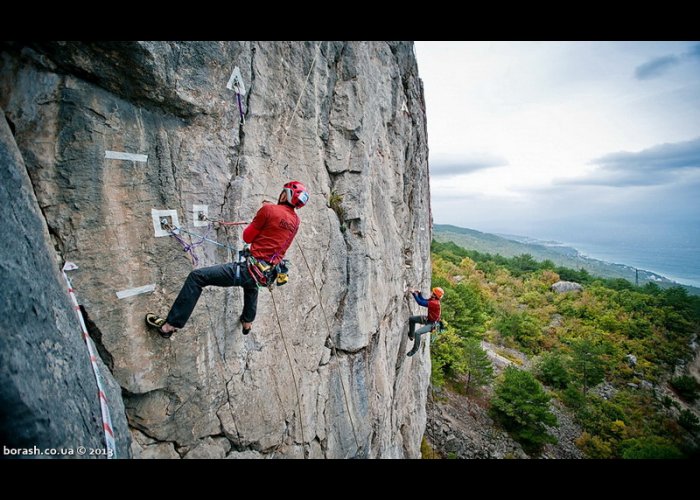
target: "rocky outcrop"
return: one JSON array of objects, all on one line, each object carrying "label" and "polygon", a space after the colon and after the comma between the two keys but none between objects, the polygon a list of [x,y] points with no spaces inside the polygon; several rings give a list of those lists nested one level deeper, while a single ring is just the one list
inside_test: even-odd
[{"label": "rocky outcrop", "polygon": [[494,374],[500,374],[509,366],[515,365],[517,367],[526,369],[530,367],[530,361],[525,354],[517,350],[493,344],[483,340],[479,342],[481,347],[486,353],[488,358],[491,362],[494,369]]},{"label": "rocky outcrop", "polygon": [[578,292],[583,291],[583,287],[579,283],[567,281],[559,281],[551,285],[551,290],[557,293]]},{"label": "rocky outcrop", "polygon": [[[557,426],[547,428],[547,432],[558,440],[555,444],[546,444],[538,455],[530,457],[500,424],[496,423],[489,413],[490,402],[494,394],[495,382],[488,385],[474,391],[467,396],[447,388],[436,390],[428,400],[428,421],[426,431],[426,438],[431,446],[443,456],[450,458],[583,458],[583,454],[575,444],[575,440],[581,435],[582,431],[571,412],[554,397],[550,402],[550,410],[557,418]],[[520,351],[481,340],[480,344],[491,362],[496,376],[500,375],[508,366],[515,366],[521,369],[530,370],[533,362]],[[458,384],[463,386],[464,379]]]},{"label": "rocky outcrop", "polygon": [[[410,313],[403,291],[407,285],[429,288],[431,230],[424,101],[411,42],[110,42],[98,43],[46,42],[27,45],[6,44],[0,56],[0,104],[12,126],[40,208],[49,230],[39,241],[52,244],[59,256],[81,266],[71,277],[119,384],[134,437],[131,449],[141,457],[417,457],[426,420],[425,401],[430,370],[428,345],[417,356],[406,358],[406,319]],[[249,220],[264,199],[275,199],[282,183],[294,177],[310,187],[311,201],[300,213],[303,221],[296,243],[287,254],[293,265],[289,284],[270,293],[261,289],[258,319],[252,334],[242,338],[237,320],[243,302],[240,289],[206,289],[187,327],[168,341],[143,328],[143,315],[150,311],[165,313],[193,264],[171,237],[154,237],[151,209],[175,209],[182,227],[239,249],[241,229],[194,227],[193,204],[207,205],[210,219]],[[201,267],[233,259],[228,249],[205,243],[196,249]],[[237,65],[247,89],[241,103],[246,119],[242,122],[235,93],[225,86]],[[154,283],[154,292],[119,299],[114,292]],[[143,156],[119,159],[107,151]],[[281,332],[273,311],[279,311]]]},{"label": "rocky outcrop", "polygon": [[489,401],[493,394],[492,387],[485,387],[479,395],[466,396],[447,390],[436,392],[428,401],[428,421],[426,429],[426,437],[431,447],[437,451],[440,456],[448,458],[479,459],[514,458],[558,458],[569,459],[584,458],[583,453],[575,446],[575,441],[582,433],[571,412],[558,401],[553,399],[550,405],[550,409],[557,419],[557,426],[548,429],[548,433],[557,439],[557,444],[546,444],[538,455],[530,456],[523,450],[522,446],[509,435],[507,431],[494,421],[488,411]]},{"label": "rocky outcrop", "polygon": [[426,430],[426,437],[432,446],[447,458],[474,459],[519,458],[529,458],[520,445],[510,437],[506,431],[497,426],[488,413],[483,402],[466,396],[447,391],[443,391],[440,395],[436,394],[428,402],[428,422]]},{"label": "rocky outcrop", "polygon": [[[0,204],[3,208],[0,230],[3,252],[0,268],[0,279],[3,289],[0,295],[0,316],[3,320],[0,338],[0,439],[3,448],[3,457],[44,457],[89,458],[104,457],[106,452],[98,390],[79,322],[74,312],[49,239],[49,230],[40,210],[20,153],[17,147],[10,127],[2,114],[0,122]],[[120,389],[105,365],[99,362],[112,420],[117,437],[116,457],[129,457],[129,435]]]}]

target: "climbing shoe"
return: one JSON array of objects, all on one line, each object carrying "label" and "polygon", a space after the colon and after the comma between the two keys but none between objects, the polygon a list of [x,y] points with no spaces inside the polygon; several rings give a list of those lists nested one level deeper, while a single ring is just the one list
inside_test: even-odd
[{"label": "climbing shoe", "polygon": [[145,321],[147,325],[157,330],[160,336],[167,339],[171,337],[175,330],[169,332],[165,332],[160,328],[166,323],[165,319],[151,313],[150,313],[145,316]]},{"label": "climbing shoe", "polygon": [[407,356],[411,357],[412,356],[418,351],[416,350],[411,350],[411,351],[407,353]]},{"label": "climbing shoe", "polygon": [[[244,335],[248,335],[252,329],[252,326],[251,328],[247,328],[244,326],[242,326],[242,334]],[[242,325],[243,325],[244,321],[243,323],[242,315],[239,319],[240,320]]]},{"label": "climbing shoe", "polygon": [[410,332],[408,332],[408,337],[410,340],[414,340],[414,336],[413,332],[408,331]]}]

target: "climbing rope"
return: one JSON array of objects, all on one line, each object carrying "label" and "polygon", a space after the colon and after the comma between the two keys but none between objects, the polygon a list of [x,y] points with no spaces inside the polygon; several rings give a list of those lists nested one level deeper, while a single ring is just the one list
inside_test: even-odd
[{"label": "climbing rope", "polygon": [[218,220],[213,222],[217,223],[222,226],[233,226],[246,225],[250,223],[246,221],[237,221],[233,222]]},{"label": "climbing rope", "polygon": [[305,256],[303,249],[299,243],[295,242],[301,254],[308,271],[317,294],[326,326],[331,349],[336,362],[339,376],[343,391],[345,405],[347,410],[358,452],[362,449],[361,448],[352,416],[349,405],[347,392],[342,375],[340,367],[339,360],[336,348],[332,338],[331,328],[326,314],[319,288],[316,284],[311,268]]},{"label": "climbing rope", "polygon": [[304,429],[303,418],[301,407],[301,403],[298,386],[291,358],[281,324],[274,295],[271,288],[268,288],[271,296],[276,320],[283,343],[294,384],[296,395],[302,439],[303,458],[306,459],[306,451],[305,446],[306,442]]},{"label": "climbing rope", "polygon": [[202,213],[198,218],[202,221],[206,221],[212,223],[216,229],[216,225],[225,226],[237,226],[249,224],[249,221],[226,221],[218,219],[216,220],[209,219],[207,216]]},{"label": "climbing rope", "polygon": [[237,91],[236,92],[237,101],[238,105],[241,122],[241,124],[245,124],[245,114],[243,108],[241,96],[240,92],[238,90],[238,86],[236,86]]},{"label": "climbing rope", "polygon": [[[435,444],[433,424],[430,420],[429,413],[428,409],[426,408],[426,428],[430,442],[431,455],[431,459],[435,459],[435,450],[434,448]],[[429,401],[433,408],[435,408],[435,404],[432,381],[432,373],[429,382]],[[409,315],[413,317],[413,301],[409,296],[404,293],[404,297],[408,302]],[[433,340],[431,340],[432,345]],[[431,336],[432,338],[432,331]]]},{"label": "climbing rope", "polygon": [[[188,253],[192,261],[193,266],[197,267],[199,260],[196,254],[195,249],[200,246],[205,242],[207,242],[235,252],[235,248],[229,245],[218,242],[207,237],[211,231],[212,227],[212,223],[208,225],[205,235],[201,235],[191,232],[180,227],[175,227],[171,225],[164,219],[161,223],[164,229],[166,229],[175,240],[182,246],[184,251]],[[194,243],[187,243],[183,238],[179,236],[179,233],[184,233],[192,237],[192,236],[200,239]],[[236,225],[243,224],[245,223],[230,223],[227,225]]]},{"label": "climbing rope", "polygon": [[[430,439],[431,457],[433,459],[435,459],[435,449],[436,443],[434,439],[433,424],[428,414],[426,414],[427,423],[428,427],[428,435]],[[429,380],[429,387],[430,401],[434,412],[435,410],[435,403],[432,385],[432,380]]]},{"label": "climbing rope", "polygon": [[[170,231],[172,237],[182,245],[184,251],[188,253],[190,256],[194,267],[198,267],[199,259],[196,254],[195,249],[203,244],[207,239],[212,227],[210,223],[204,236],[194,235],[200,238],[198,242],[192,243],[190,237],[190,243],[188,244],[184,239],[179,236],[175,230]],[[180,228],[176,228],[180,230]]]},{"label": "climbing rope", "polygon": [[[319,298],[319,302],[324,318],[333,355],[338,363],[338,371],[343,391],[345,405],[350,421],[358,451],[361,449],[349,405],[347,392],[340,368],[336,349],[333,341],[330,327],[320,292],[317,286],[310,266],[302,247],[296,242],[308,270],[314,287]],[[234,248],[207,238],[212,225],[209,224],[207,233],[203,236],[195,234],[181,228],[175,228],[164,224],[164,226],[193,258],[195,265],[198,260],[193,250],[205,241],[230,250],[235,250]],[[289,350],[280,320],[274,295],[271,288],[269,288],[273,304],[274,312],[292,376],[295,388],[303,447],[306,443],[301,404],[301,400],[295,373]],[[313,60],[304,82],[302,89],[291,114],[283,128],[284,132],[280,149],[284,149],[289,133],[290,127],[295,117],[301,101],[305,93],[311,75],[315,67],[320,51],[321,41],[316,46]],[[178,236],[179,232],[200,238],[198,242],[188,244]],[[218,220],[210,222],[226,227],[247,224],[247,222],[230,222]],[[264,197],[272,177],[268,175],[268,179],[263,190]],[[237,93],[239,112],[243,115],[239,93]],[[303,455],[306,460],[306,449],[304,448]]]},{"label": "climbing rope", "polygon": [[[302,99],[305,94],[307,86],[319,55],[322,42],[319,42],[315,48],[315,53],[309,70],[304,81],[301,91],[290,116],[283,127],[284,133],[279,150],[283,150],[289,135],[290,126],[295,118]],[[276,318],[285,349],[295,385],[300,416],[302,439],[305,444],[306,441],[304,435],[300,399],[290,355],[280,322],[274,295],[270,289],[272,299]],[[301,247],[297,241],[297,246],[300,250],[305,263],[309,270],[312,281],[316,290],[327,327],[333,353],[337,361],[337,352],[332,341],[330,327],[325,312],[319,291],[317,287],[310,267]],[[348,403],[347,394],[342,376],[339,369],[339,374],[344,393],[345,403],[351,423],[356,444],[359,451],[360,447],[355,427],[349,407]],[[273,176],[269,176],[262,192],[264,197]],[[306,458],[305,452],[303,457]]]},{"label": "climbing rope", "polygon": [[62,273],[67,285],[67,290],[69,294],[81,327],[83,339],[87,347],[93,373],[97,384],[102,420],[102,425],[104,433],[108,459],[117,458],[117,452],[113,428],[107,399],[102,380],[97,363],[97,356],[91,339],[88,333],[87,328],[71,283],[66,273],[69,270],[73,270],[78,268],[73,262],[65,262]]},{"label": "climbing rope", "polygon": [[[337,364],[339,376],[343,391],[345,405],[347,410],[353,432],[354,437],[358,451],[361,449],[352,415],[349,405],[347,392],[340,368],[337,352],[332,337],[330,326],[325,310],[320,292],[317,286],[310,266],[307,260],[302,247],[297,240],[296,244],[302,256],[309,273],[318,297],[327,330],[332,352]],[[295,118],[301,101],[306,91],[307,86],[319,55],[322,42],[319,42],[315,48],[315,53],[309,70],[307,74],[301,91],[290,116],[283,128],[284,132],[281,144],[279,149],[283,150],[288,137],[291,124]],[[268,176],[268,179],[263,190],[263,197],[267,191],[272,176]],[[282,329],[280,324],[280,332],[282,335]],[[275,305],[275,313],[277,313]],[[277,318],[279,326],[279,318]]]},{"label": "climbing rope", "polygon": [[[320,51],[321,41],[315,46],[315,54],[310,68],[307,74],[301,91],[290,116],[283,128],[284,132],[280,148],[283,151],[288,137],[290,127],[296,115],[297,110],[304,95],[311,75],[315,67]],[[268,176],[268,179],[262,192],[262,196],[264,197],[267,191],[272,176]]]}]

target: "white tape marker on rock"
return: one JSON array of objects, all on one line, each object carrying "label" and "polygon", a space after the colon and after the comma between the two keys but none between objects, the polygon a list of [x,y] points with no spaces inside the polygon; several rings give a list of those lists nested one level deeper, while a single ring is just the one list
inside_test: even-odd
[{"label": "white tape marker on rock", "polygon": [[123,290],[116,292],[117,298],[121,299],[141,294],[155,291],[155,284],[150,284],[144,286],[128,289]]},{"label": "white tape marker on rock", "polygon": [[105,159],[128,160],[138,162],[147,162],[148,158],[148,155],[113,151],[107,150],[105,153]]}]

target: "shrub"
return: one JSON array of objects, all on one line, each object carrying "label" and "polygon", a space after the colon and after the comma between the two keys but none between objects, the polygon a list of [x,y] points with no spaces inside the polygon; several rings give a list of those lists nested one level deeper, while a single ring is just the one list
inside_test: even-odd
[{"label": "shrub", "polygon": [[603,459],[611,458],[613,455],[612,447],[610,442],[604,440],[597,436],[593,436],[587,432],[584,432],[580,437],[575,440],[576,446],[584,452],[588,458]]},{"label": "shrub", "polygon": [[570,380],[570,376],[568,372],[562,356],[551,353],[546,353],[541,358],[537,366],[537,374],[541,381],[550,386],[561,389],[566,388]]},{"label": "shrub", "polygon": [[433,447],[430,445],[424,436],[421,442],[421,459],[430,459],[439,458],[439,454],[437,454]]},{"label": "shrub", "polygon": [[537,347],[538,341],[541,336],[541,330],[535,318],[526,313],[520,312],[509,313],[504,311],[496,321],[494,327],[505,337],[512,337],[524,347],[532,350]]},{"label": "shrub", "polygon": [[698,392],[700,388],[696,380],[692,376],[686,375],[671,378],[670,384],[683,399],[692,403],[698,398]]},{"label": "shrub", "polygon": [[582,391],[580,387],[572,384],[567,387],[562,393],[562,401],[570,408],[575,410],[583,407],[586,401],[585,396]]},{"label": "shrub", "polygon": [[678,421],[680,425],[690,432],[694,432],[700,429],[700,419],[692,412],[685,408],[680,414]]},{"label": "shrub", "polygon": [[444,385],[446,377],[454,379],[465,373],[466,369],[463,347],[463,341],[450,327],[447,330],[438,336],[435,342],[431,347],[432,375],[432,383],[438,387]]},{"label": "shrub", "polygon": [[657,436],[649,436],[647,437],[629,439],[622,442],[620,446],[622,450],[622,458],[627,459],[663,459],[682,458],[683,456],[679,449],[668,440]]},{"label": "shrub", "polygon": [[605,363],[603,357],[606,348],[601,343],[586,339],[578,339],[572,343],[573,359],[572,366],[582,382],[584,393],[590,388],[603,381],[605,372]]},{"label": "shrub", "polygon": [[527,451],[538,451],[545,443],[556,443],[556,439],[547,433],[545,426],[554,426],[558,424],[556,418],[549,410],[550,397],[546,394],[541,385],[530,373],[510,366],[504,370],[504,376],[495,389],[495,394],[492,400],[492,411],[494,416],[523,446]]},{"label": "shrub", "polygon": [[344,208],[342,204],[343,202],[343,195],[336,192],[337,191],[332,191],[329,197],[328,201],[328,205],[336,214],[339,220],[341,227],[341,231],[345,226],[345,219],[346,213]]},{"label": "shrub", "polygon": [[468,339],[464,341],[463,350],[463,354],[466,367],[467,380],[465,386],[465,391],[469,391],[470,387],[480,387],[489,383],[493,377],[493,368],[491,362],[488,357],[486,352],[482,349],[479,341],[474,339]]}]

